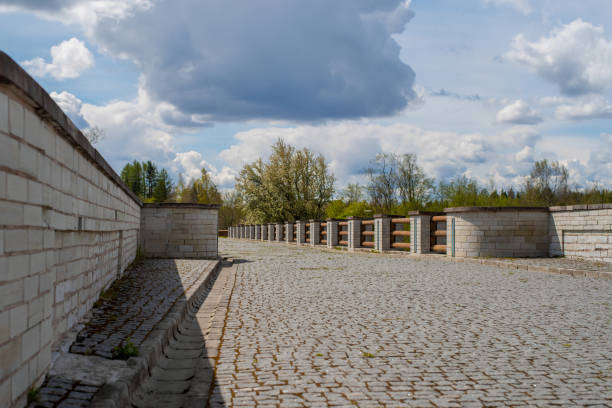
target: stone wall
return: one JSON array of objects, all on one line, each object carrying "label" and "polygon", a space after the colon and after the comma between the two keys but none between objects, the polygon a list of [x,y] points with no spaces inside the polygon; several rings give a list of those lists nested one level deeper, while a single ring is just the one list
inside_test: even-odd
[{"label": "stone wall", "polygon": [[140,202],[121,182],[117,175],[41,87],[4,53],[0,54],[0,407],[24,406],[28,388],[39,384],[50,363],[52,342],[58,339],[90,309],[102,289],[119,276],[136,256],[140,218]]},{"label": "stone wall", "polygon": [[550,232],[550,255],[555,256],[563,255],[572,258],[582,258],[606,262],[612,262],[612,204],[599,204],[597,205],[579,205],[550,208],[549,228]]},{"label": "stone wall", "polygon": [[459,257],[547,257],[549,251],[548,208],[544,207],[463,207],[445,209],[447,217],[447,255]]},{"label": "stone wall", "polygon": [[178,258],[216,258],[218,254],[217,248],[218,244],[217,231],[218,213],[219,205],[167,203],[145,204],[142,209],[141,226],[141,247],[146,257],[165,258],[169,257]]}]

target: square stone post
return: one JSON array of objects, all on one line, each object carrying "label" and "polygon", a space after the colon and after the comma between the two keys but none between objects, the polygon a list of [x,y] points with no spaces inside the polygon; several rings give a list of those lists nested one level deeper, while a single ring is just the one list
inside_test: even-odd
[{"label": "square stone post", "polygon": [[262,224],[260,225],[261,233],[261,237],[260,237],[262,241],[266,241],[267,240],[268,232],[268,227],[266,224]]},{"label": "square stone post", "polygon": [[353,250],[361,247],[361,219],[354,217],[348,217],[348,249]]},{"label": "square stone post", "polygon": [[275,225],[270,223],[270,224],[267,225],[268,233],[267,238],[269,242],[271,242],[275,240]]},{"label": "square stone post", "polygon": [[277,242],[281,242],[282,240],[283,224],[279,223],[276,223],[275,225],[276,239]]},{"label": "square stone post", "polygon": [[310,220],[310,245],[313,246],[318,245],[320,242],[320,221],[314,220]]},{"label": "square stone post", "polygon": [[248,239],[251,239],[251,235],[252,229],[251,231],[251,226],[250,224],[246,226],[246,237],[244,238]]},{"label": "square stone post", "polygon": [[430,252],[430,227],[431,215],[410,215],[411,241],[410,252],[417,254],[425,254]]},{"label": "square stone post", "polygon": [[255,232],[254,240],[260,240],[261,238],[261,224],[260,226],[259,224],[254,226]]},{"label": "square stone post", "polygon": [[332,248],[338,246],[338,228],[339,228],[337,220],[328,219],[327,222],[327,246],[328,248]]},{"label": "square stone post", "polygon": [[293,240],[293,232],[294,224],[291,222],[286,222],[285,225],[286,229],[286,233],[285,242],[287,243],[291,243]]},{"label": "square stone post", "polygon": [[306,221],[296,221],[297,228],[296,233],[296,243],[297,245],[301,245],[305,243],[306,237]]},{"label": "square stone post", "polygon": [[391,249],[390,245],[391,241],[391,219],[389,216],[378,214],[374,216],[375,222],[374,229],[375,233],[374,238],[375,246],[375,250],[380,251],[386,251]]},{"label": "square stone post", "polygon": [[238,228],[238,233],[237,238],[240,239],[243,237],[243,227],[244,226],[240,225],[236,228]]}]

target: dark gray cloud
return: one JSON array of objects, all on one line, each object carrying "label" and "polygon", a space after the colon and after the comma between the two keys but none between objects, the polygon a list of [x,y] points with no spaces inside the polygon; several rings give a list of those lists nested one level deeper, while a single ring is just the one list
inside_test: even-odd
[{"label": "dark gray cloud", "polygon": [[415,96],[413,89],[415,75],[412,69],[399,59],[399,46],[390,35],[400,32],[413,15],[402,0],[310,0],[305,2],[280,0],[242,1],[231,3],[220,0],[183,0],[177,1],[160,1],[148,10],[136,12],[121,21],[100,19],[94,32],[94,41],[113,54],[125,56],[133,60],[141,69],[148,92],[156,99],[170,102],[184,113],[205,115],[207,120],[285,119],[310,121],[338,118],[372,117],[390,115],[404,108]]}]

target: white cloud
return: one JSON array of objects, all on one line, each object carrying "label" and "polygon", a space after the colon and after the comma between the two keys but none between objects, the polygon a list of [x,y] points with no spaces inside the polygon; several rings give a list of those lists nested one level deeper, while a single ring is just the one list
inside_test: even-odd
[{"label": "white cloud", "polygon": [[528,66],[543,77],[557,84],[564,93],[570,95],[579,95],[594,92],[601,92],[612,85],[612,41],[606,40],[603,27],[594,25],[581,19],[577,19],[570,23],[552,31],[548,37],[541,38],[537,41],[531,42],[522,34],[517,35],[513,40],[510,51],[505,54],[506,59]]},{"label": "white cloud", "polygon": [[496,6],[508,6],[526,15],[531,14],[533,11],[529,0],[484,0],[485,4],[492,4]]},{"label": "white cloud", "polygon": [[74,95],[68,92],[64,91],[59,93],[52,91],[50,95],[63,111],[68,115],[80,115],[80,111],[82,106],[82,101]]},{"label": "white cloud", "polygon": [[541,122],[542,118],[533,110],[529,106],[525,101],[519,99],[519,100],[509,104],[503,108],[497,113],[496,118],[497,122],[501,123],[520,124],[536,124]]},{"label": "white cloud", "polygon": [[204,159],[201,153],[192,150],[190,151],[181,153],[177,153],[172,162],[172,169],[175,173],[184,175],[186,183],[201,177],[201,169],[205,168],[211,175],[212,180],[221,188],[233,185],[237,172],[227,166],[225,166],[220,170],[205,160]]},{"label": "white cloud", "polygon": [[42,58],[38,57],[31,60],[23,61],[22,64],[32,75],[39,77],[52,76],[55,80],[61,80],[80,77],[81,73],[94,66],[94,58],[91,52],[88,50],[83,41],[74,38],[64,41],[57,45],[51,47],[50,52],[52,58],[51,62],[47,62]]},{"label": "white cloud", "polygon": [[558,119],[575,121],[597,119],[612,119],[612,105],[604,97],[597,95],[593,95],[584,97],[569,101],[558,101],[561,103],[555,110],[555,115]]},{"label": "white cloud", "polygon": [[449,178],[468,173],[468,168],[479,168],[477,175],[487,182],[489,176],[487,167],[494,161],[500,151],[511,149],[521,149],[517,142],[526,141],[534,143],[535,137],[516,131],[505,136],[488,137],[475,133],[463,133],[432,131],[426,130],[407,124],[382,125],[364,121],[351,121],[319,126],[300,126],[292,128],[258,128],[236,134],[237,143],[222,152],[218,155],[236,169],[247,163],[255,160],[260,156],[266,158],[270,152],[269,148],[279,137],[298,147],[307,147],[324,155],[330,164],[330,168],[338,178],[340,186],[363,177],[363,171],[377,152],[416,153],[420,163],[429,174],[438,178]]}]

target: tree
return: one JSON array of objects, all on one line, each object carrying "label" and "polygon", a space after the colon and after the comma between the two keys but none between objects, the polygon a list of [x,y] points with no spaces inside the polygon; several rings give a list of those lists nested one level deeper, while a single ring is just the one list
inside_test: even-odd
[{"label": "tree", "polygon": [[402,206],[412,209],[421,209],[429,199],[433,188],[433,179],[427,178],[422,168],[417,163],[417,157],[413,154],[405,154],[400,156],[395,156],[397,173],[397,186],[399,191],[399,195]]},{"label": "tree", "polygon": [[234,190],[222,194],[222,205],[219,211],[219,229],[225,229],[229,226],[235,225],[239,223],[243,220],[244,215],[242,198],[238,192]]},{"label": "tree", "polygon": [[568,179],[569,173],[566,167],[558,162],[549,162],[545,159],[535,162],[530,174],[525,181],[524,187],[524,191],[527,201],[532,204],[538,204],[551,205],[561,203],[567,198],[569,191]]},{"label": "tree", "polygon": [[215,183],[213,182],[209,173],[203,167],[201,170],[201,177],[193,181],[190,185],[192,201],[203,204],[222,204],[222,198]]},{"label": "tree", "polygon": [[390,212],[397,202],[395,197],[396,195],[397,182],[396,167],[397,162],[393,154],[383,153],[379,153],[371,163],[371,165],[366,171],[369,182],[367,189],[372,205],[384,212]]},{"label": "tree", "polygon": [[144,173],[141,165],[136,159],[132,162],[125,165],[121,172],[121,178],[130,189],[137,195],[142,199],[145,197],[145,188]]},{"label": "tree", "polygon": [[156,165],[149,160],[145,164],[143,161],[143,166],[145,185],[145,198],[152,198],[158,176],[158,171]]},{"label": "tree", "polygon": [[325,213],[325,208],[333,196],[335,178],[329,171],[328,165],[323,156],[317,154],[307,149],[297,150],[282,140],[278,140],[272,147],[272,153],[267,163],[260,159],[244,166],[237,179],[236,188],[243,198],[246,219],[250,222],[271,222],[288,220],[293,221],[299,219],[322,218]]},{"label": "tree", "polygon": [[342,191],[341,196],[342,201],[348,204],[356,202],[359,202],[363,200],[363,187],[356,183],[355,184],[349,183],[346,188]]},{"label": "tree", "polygon": [[157,176],[154,189],[152,195],[153,202],[166,202],[170,200],[172,196],[173,183],[170,177],[165,169],[162,169]]}]

